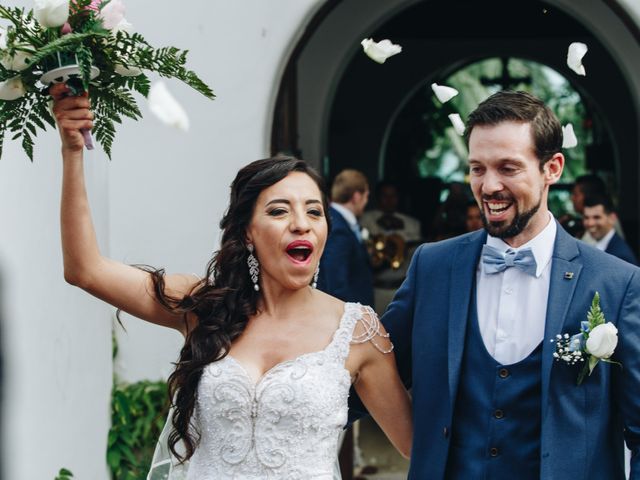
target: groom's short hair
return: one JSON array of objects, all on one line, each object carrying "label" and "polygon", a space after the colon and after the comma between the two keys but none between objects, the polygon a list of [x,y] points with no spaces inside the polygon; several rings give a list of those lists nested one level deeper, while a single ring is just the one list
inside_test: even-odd
[{"label": "groom's short hair", "polygon": [[531,127],[532,138],[534,146],[534,151],[540,162],[540,169],[554,155],[561,151],[563,138],[561,124],[553,112],[538,98],[526,92],[505,90],[492,95],[484,101],[469,115],[466,126],[465,137],[468,143],[472,131],[475,126],[493,126],[506,121],[529,123]]}]

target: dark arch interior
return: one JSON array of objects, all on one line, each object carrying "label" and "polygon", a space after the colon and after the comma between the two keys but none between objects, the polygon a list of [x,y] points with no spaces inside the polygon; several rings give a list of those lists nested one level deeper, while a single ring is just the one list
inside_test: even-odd
[{"label": "dark arch interior", "polygon": [[[527,58],[549,66],[571,80],[574,86],[589,103],[588,110],[597,111],[602,125],[596,126],[610,133],[610,141],[596,142],[589,152],[587,167],[590,171],[615,173],[620,216],[629,241],[638,250],[638,149],[635,140],[638,130],[637,117],[626,82],[609,52],[585,27],[563,12],[540,1],[528,0],[511,1],[507,0],[458,0],[440,1],[432,0],[418,3],[398,14],[369,35],[377,40],[387,38],[402,45],[403,52],[379,66],[360,52],[356,53],[340,79],[332,103],[327,135],[326,153],[329,160],[329,177],[346,167],[357,168],[365,172],[372,183],[381,179],[378,166],[390,120],[408,93],[427,81],[438,81],[462,65],[491,56],[503,56]],[[399,146],[393,154],[387,153],[385,175],[401,181],[413,214],[422,217],[429,214],[439,195],[437,179],[418,179],[412,169],[408,153]],[[588,76],[579,77],[565,66],[567,46],[573,41],[582,41],[590,47],[584,61]],[[408,129],[405,133],[408,145],[415,133]]]}]

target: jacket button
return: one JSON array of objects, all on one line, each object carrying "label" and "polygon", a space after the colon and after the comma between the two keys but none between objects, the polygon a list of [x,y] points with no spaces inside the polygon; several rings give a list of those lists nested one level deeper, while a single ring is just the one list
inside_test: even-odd
[{"label": "jacket button", "polygon": [[500,419],[504,418],[504,412],[500,409],[496,409],[494,412],[494,416],[496,419]]},{"label": "jacket button", "polygon": [[504,368],[501,368],[498,373],[501,379],[502,377],[503,379],[508,377],[510,373],[509,373],[508,369]]},{"label": "jacket button", "polygon": [[499,453],[499,452],[498,448],[494,447],[492,447],[489,452],[491,457],[497,457]]},{"label": "jacket button", "polygon": [[443,436],[446,438],[448,438],[449,435],[449,431],[447,427],[444,427],[443,432]]}]

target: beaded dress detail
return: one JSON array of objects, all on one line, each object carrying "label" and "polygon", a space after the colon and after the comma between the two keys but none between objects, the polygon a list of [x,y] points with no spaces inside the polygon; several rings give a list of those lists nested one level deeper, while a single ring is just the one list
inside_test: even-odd
[{"label": "beaded dress detail", "polygon": [[[372,340],[379,333],[377,315],[369,308],[353,303],[347,303],[338,328],[329,344],[322,350],[304,354],[294,359],[279,363],[265,373],[257,382],[251,378],[239,362],[229,355],[205,367],[198,389],[198,397],[193,421],[202,436],[188,467],[181,473],[168,471],[167,475],[156,475],[150,472],[149,479],[226,480],[333,480],[340,478],[335,469],[339,435],[347,421],[348,396],[351,385],[350,373],[345,367],[351,343],[362,343]],[[365,334],[354,337],[354,328],[358,321],[362,322]]]}]

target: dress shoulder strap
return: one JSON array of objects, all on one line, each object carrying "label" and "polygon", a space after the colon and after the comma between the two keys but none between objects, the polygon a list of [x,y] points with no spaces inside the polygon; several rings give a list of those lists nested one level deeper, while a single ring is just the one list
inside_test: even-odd
[{"label": "dress shoulder strap", "polygon": [[378,350],[383,353],[390,353],[393,349],[393,345],[389,340],[389,334],[385,332],[381,325],[377,315],[371,307],[364,306],[358,303],[346,303],[344,313],[341,320],[340,325],[334,336],[332,344],[332,349],[335,353],[338,361],[343,364],[347,359],[351,345],[369,342]]}]

